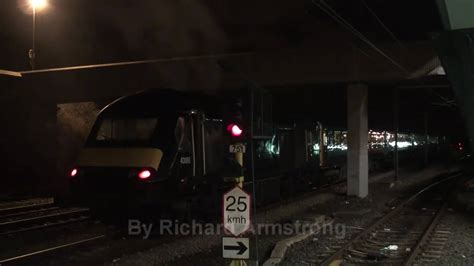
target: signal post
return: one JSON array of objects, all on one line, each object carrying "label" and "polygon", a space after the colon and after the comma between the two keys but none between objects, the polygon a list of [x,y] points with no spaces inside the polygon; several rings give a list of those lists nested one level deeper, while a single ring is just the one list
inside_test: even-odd
[{"label": "signal post", "polygon": [[[230,233],[233,236],[224,236],[222,239],[222,246],[223,258],[228,259],[233,259],[230,264],[232,266],[239,266],[248,265],[247,260],[249,259],[250,241],[249,237],[242,237],[240,236],[250,229],[251,223],[250,219],[251,197],[248,193],[243,190],[244,177],[243,172],[243,158],[245,151],[245,144],[239,141],[239,142],[229,145],[229,152],[234,154],[235,161],[239,164],[242,170],[235,179],[236,183],[235,187],[223,195],[223,211],[223,224],[226,232]],[[231,124],[226,128],[232,136],[237,138],[241,136],[243,131],[237,124]]]},{"label": "signal post", "polygon": [[[236,187],[223,195],[223,220],[224,228],[235,237],[223,237],[222,248],[223,246],[223,258],[233,258],[230,264],[232,266],[240,266],[247,265],[245,259],[249,259],[250,242],[248,238],[236,237],[238,236],[244,233],[249,229],[251,224],[250,217],[251,196],[243,190],[244,177],[242,171],[236,179]],[[229,152],[235,154],[235,159],[243,170],[243,156],[245,152],[245,145],[240,142],[229,146]]]}]

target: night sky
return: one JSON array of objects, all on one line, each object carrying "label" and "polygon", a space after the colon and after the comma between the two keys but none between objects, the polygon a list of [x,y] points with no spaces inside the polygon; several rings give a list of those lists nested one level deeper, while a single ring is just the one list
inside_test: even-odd
[{"label": "night sky", "polygon": [[[65,66],[155,58],[194,55],[239,51],[260,51],[301,47],[309,40],[318,40],[320,31],[344,31],[308,0],[291,1],[229,1],[224,4],[220,1],[210,0],[193,1],[185,0],[136,1],[124,0],[87,1],[83,0],[49,0],[47,8],[37,13],[37,46],[38,68]],[[367,4],[394,33],[399,39],[412,41],[429,39],[431,33],[442,29],[434,1],[427,0],[411,1],[394,1],[366,0]],[[31,45],[31,10],[25,0],[0,0],[0,69],[23,70],[29,68],[27,52]],[[333,0],[327,2],[358,29],[373,41],[393,41],[367,9],[361,0],[350,1]]]}]

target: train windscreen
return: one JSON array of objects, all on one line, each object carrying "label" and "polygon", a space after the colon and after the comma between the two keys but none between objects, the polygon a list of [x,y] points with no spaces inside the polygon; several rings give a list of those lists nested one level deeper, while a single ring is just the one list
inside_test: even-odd
[{"label": "train windscreen", "polygon": [[101,122],[94,139],[95,143],[127,142],[149,142],[152,138],[158,124],[158,118],[104,118]]}]

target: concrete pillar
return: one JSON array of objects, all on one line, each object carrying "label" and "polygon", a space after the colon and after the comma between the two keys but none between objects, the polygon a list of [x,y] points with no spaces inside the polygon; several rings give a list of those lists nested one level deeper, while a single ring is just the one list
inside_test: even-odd
[{"label": "concrete pillar", "polygon": [[368,115],[367,106],[368,90],[366,85],[360,84],[348,85],[347,92],[348,130],[347,143],[348,141],[347,164],[347,181],[348,185],[347,194],[357,196],[363,198],[368,195]]}]

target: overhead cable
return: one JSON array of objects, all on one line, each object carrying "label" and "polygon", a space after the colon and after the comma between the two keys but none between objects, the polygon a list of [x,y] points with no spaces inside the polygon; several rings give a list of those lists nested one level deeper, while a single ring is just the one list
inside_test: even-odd
[{"label": "overhead cable", "polygon": [[332,18],[342,26],[364,42],[378,53],[384,57],[389,61],[395,66],[404,72],[409,74],[409,71],[395,60],[384,52],[368,39],[359,31],[346,20],[341,16],[328,4],[323,0],[311,0],[312,3],[318,7],[329,16]]}]

